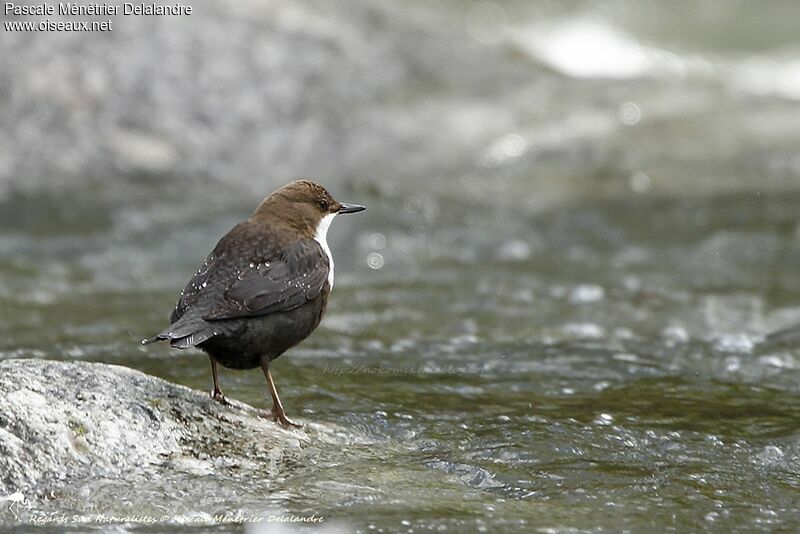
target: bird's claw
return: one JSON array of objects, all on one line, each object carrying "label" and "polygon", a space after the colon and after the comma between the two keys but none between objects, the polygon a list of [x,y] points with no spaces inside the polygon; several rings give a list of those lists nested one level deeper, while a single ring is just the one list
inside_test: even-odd
[{"label": "bird's claw", "polygon": [[302,428],[302,425],[293,422],[288,419],[283,411],[284,410],[277,410],[273,407],[272,411],[270,413],[270,417],[273,422],[277,422],[286,428]]},{"label": "bird's claw", "polygon": [[217,402],[224,406],[231,406],[231,404],[225,397],[221,390],[215,390],[211,392],[211,398]]}]

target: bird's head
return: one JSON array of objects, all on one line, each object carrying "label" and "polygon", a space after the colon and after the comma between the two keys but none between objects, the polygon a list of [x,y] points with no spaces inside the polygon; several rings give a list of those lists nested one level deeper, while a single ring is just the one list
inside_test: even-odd
[{"label": "bird's head", "polygon": [[290,226],[310,236],[316,235],[324,238],[335,215],[359,212],[365,210],[364,206],[337,201],[322,185],[306,180],[297,180],[287,184],[271,193],[259,206],[254,215],[281,219]]}]

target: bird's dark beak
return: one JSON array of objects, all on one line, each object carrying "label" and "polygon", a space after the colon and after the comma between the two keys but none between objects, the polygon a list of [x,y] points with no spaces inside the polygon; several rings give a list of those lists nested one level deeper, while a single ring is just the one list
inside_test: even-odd
[{"label": "bird's dark beak", "polygon": [[340,214],[346,214],[359,212],[366,209],[363,205],[344,203],[340,203],[341,207],[337,213]]}]

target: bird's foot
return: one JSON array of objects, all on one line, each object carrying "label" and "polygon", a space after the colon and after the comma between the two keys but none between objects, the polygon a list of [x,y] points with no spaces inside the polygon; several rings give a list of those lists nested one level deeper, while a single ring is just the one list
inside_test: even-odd
[{"label": "bird's foot", "polygon": [[215,390],[211,392],[211,398],[217,402],[224,406],[231,406],[231,404],[225,397],[221,390]]},{"label": "bird's foot", "polygon": [[279,423],[286,428],[302,428],[302,425],[295,423],[291,421],[286,417],[285,412],[281,409],[277,409],[274,406],[270,413],[270,417],[272,421]]}]

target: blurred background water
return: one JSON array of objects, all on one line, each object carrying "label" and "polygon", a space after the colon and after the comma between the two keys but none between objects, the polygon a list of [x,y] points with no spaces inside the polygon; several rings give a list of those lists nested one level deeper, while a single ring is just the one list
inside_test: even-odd
[{"label": "blurred background water", "polygon": [[[205,356],[137,343],[163,327],[178,292],[217,240],[275,187],[301,175],[322,182],[337,198],[369,205],[366,213],[336,222],[330,236],[337,265],[337,285],[320,330],[276,363],[275,374],[290,416],[348,429],[335,439],[310,443],[305,462],[277,481],[237,480],[199,503],[191,489],[214,484],[214,474],[161,482],[123,501],[100,490],[91,510],[120,513],[158,505],[183,513],[279,510],[322,515],[360,531],[649,530],[791,531],[800,527],[800,352],[796,347],[761,348],[764,334],[800,322],[800,39],[800,5],[792,1],[565,2],[233,1],[196,2],[191,17],[116,17],[112,34],[0,32],[0,358],[76,359],[123,364],[199,389],[211,388]],[[267,408],[263,376],[227,371],[221,376],[227,395]]]}]

